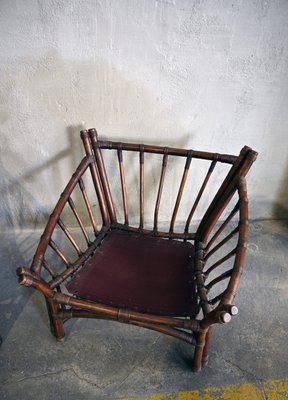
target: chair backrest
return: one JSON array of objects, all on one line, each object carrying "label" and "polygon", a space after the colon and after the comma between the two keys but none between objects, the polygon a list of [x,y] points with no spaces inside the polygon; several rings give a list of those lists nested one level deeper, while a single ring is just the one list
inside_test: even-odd
[{"label": "chair backrest", "polygon": [[[96,129],[90,129],[89,133],[106,199],[112,225],[119,228],[121,227],[170,238],[186,239],[195,239],[196,230],[191,231],[190,227],[202,201],[202,210],[212,200],[211,195],[215,189],[215,181],[210,185],[209,190],[205,192],[214,170],[216,171],[216,178],[218,185],[221,184],[228,171],[217,169],[220,165],[232,166],[232,170],[238,158],[230,155],[158,146],[115,142],[98,140]],[[165,220],[166,230],[160,230],[158,224],[162,206],[163,210],[161,220]],[[193,169],[189,182],[189,171],[196,161],[202,163],[200,174],[197,167]],[[105,162],[106,151],[110,153]],[[129,199],[129,195],[133,196],[133,200]],[[113,187],[118,185],[118,191]],[[118,201],[121,196],[122,204]],[[134,192],[130,189],[134,185]]]}]

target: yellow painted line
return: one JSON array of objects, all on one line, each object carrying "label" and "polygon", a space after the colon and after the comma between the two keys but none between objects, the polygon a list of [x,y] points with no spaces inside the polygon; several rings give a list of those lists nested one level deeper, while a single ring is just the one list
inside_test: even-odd
[{"label": "yellow painted line", "polygon": [[284,400],[288,399],[288,379],[283,379],[281,380],[273,380],[264,382],[264,391],[266,395],[267,400]]},{"label": "yellow painted line", "polygon": [[288,400],[288,378],[284,379],[264,381],[258,386],[252,383],[237,385],[225,386],[217,388],[209,388],[202,390],[197,390],[175,393],[157,394],[146,396],[123,398],[117,400],[218,400],[284,400]]}]

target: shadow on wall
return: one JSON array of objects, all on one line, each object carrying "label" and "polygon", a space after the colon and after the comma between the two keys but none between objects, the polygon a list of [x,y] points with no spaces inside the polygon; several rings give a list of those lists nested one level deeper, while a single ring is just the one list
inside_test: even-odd
[{"label": "shadow on wall", "polygon": [[[85,154],[78,134],[83,127],[82,120],[88,121],[89,127],[102,128],[108,126],[109,132],[100,132],[101,137],[121,141],[125,140],[183,147],[188,147],[192,136],[188,133],[178,134],[182,131],[181,124],[170,110],[164,108],[153,94],[137,82],[129,81],[113,66],[102,60],[80,61],[60,59],[53,51],[40,60],[29,60],[29,68],[24,74],[25,66],[18,63],[14,66],[10,66],[9,77],[15,84],[7,85],[9,90],[4,95],[7,100],[5,112],[9,117],[1,126],[0,135],[7,138],[5,154],[0,162],[0,170],[1,178],[0,227],[2,235],[1,265],[0,274],[1,335],[5,339],[32,293],[18,286],[15,270],[19,265],[29,266],[38,242],[37,234],[33,234],[34,229],[43,228],[52,209],[37,199],[37,191],[48,188],[56,203],[66,181],[62,169],[64,165],[71,175]],[[23,153],[16,153],[9,141],[9,132],[31,132],[31,137],[26,135],[25,142],[31,146],[30,141],[35,133],[29,124],[29,119],[33,120],[36,116],[40,116],[38,133],[55,132],[55,136],[45,142],[54,146],[50,151],[55,149],[54,156],[19,176],[11,167],[8,169],[4,159],[9,159],[9,165],[24,166],[29,147],[23,144]],[[67,148],[57,152],[57,136],[64,121],[66,121]],[[17,103],[17,93],[12,92],[14,87],[18,87],[31,101]],[[22,109],[16,122],[11,111],[18,106]],[[78,125],[69,125],[69,115],[73,116],[73,121],[80,121]],[[117,125],[117,132],[109,137],[110,131]],[[138,134],[132,140],[130,133],[136,130]],[[163,144],[163,136],[169,131],[169,134]],[[51,171],[52,181],[45,171]],[[43,174],[50,179],[43,181]],[[25,234],[18,232],[27,228]],[[156,132],[162,132],[161,139]],[[41,151],[37,146],[33,150]],[[34,192],[30,188],[36,187]]]},{"label": "shadow on wall", "polygon": [[276,219],[280,220],[284,225],[288,226],[288,163],[287,161],[286,168],[286,173],[283,177],[280,187],[278,191],[276,201],[274,202],[273,209],[273,214]]},{"label": "shadow on wall", "polygon": [[[0,135],[8,139],[5,150],[4,161],[0,167],[2,182],[0,187],[1,193],[0,220],[1,228],[33,228],[42,226],[47,219],[48,203],[54,203],[67,181],[63,169],[72,174],[84,154],[78,132],[87,124],[87,128],[95,127],[102,138],[120,141],[130,141],[180,147],[190,147],[192,135],[184,130],[179,119],[171,110],[163,106],[159,98],[159,93],[153,93],[137,81],[129,80],[122,71],[117,70],[115,66],[102,59],[82,60],[61,59],[54,49],[40,58],[25,60],[9,67],[9,76],[5,78],[10,84],[3,94],[7,100],[3,112],[7,117],[5,121],[10,121],[1,125]],[[20,176],[13,175],[13,165],[25,168],[27,155],[31,148],[31,143],[36,143],[34,150],[39,152],[39,159],[42,151],[55,152],[53,157]],[[16,132],[13,141],[17,141],[22,132],[27,132],[21,153],[15,154],[13,143],[10,143],[10,132]],[[37,190],[44,190],[49,186],[49,200],[45,206],[37,200]],[[66,129],[67,140],[61,139],[63,150],[57,153],[57,145],[60,136]],[[21,110],[16,117],[15,113],[11,114],[16,106]],[[5,170],[5,159],[9,161],[10,171]],[[19,97],[18,91],[25,94],[26,101]],[[45,139],[40,141],[42,135]],[[50,171],[46,177],[46,171]],[[34,187],[36,192],[30,189]]]}]

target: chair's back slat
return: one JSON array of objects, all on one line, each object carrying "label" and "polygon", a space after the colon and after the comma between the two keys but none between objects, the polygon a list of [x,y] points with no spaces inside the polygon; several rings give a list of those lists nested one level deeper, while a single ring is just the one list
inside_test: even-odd
[{"label": "chair's back slat", "polygon": [[119,167],[121,183],[122,197],[123,203],[124,217],[124,221],[125,225],[129,226],[128,206],[127,200],[126,183],[124,169],[123,158],[123,154],[121,146],[121,144],[117,150],[117,152]]},{"label": "chair's back slat", "polygon": [[[74,215],[83,234],[88,247],[91,246],[99,234],[97,227],[96,219],[92,210],[92,206],[89,197],[87,187],[84,183],[85,171],[81,175],[77,177],[77,184],[66,201],[66,204],[70,206],[70,210],[72,210],[72,216]],[[70,247],[76,251],[78,260],[84,254],[81,248],[86,249],[85,241],[83,245],[83,237],[80,245],[66,224],[63,220],[62,216],[68,219],[68,224],[72,226],[71,221],[71,216],[69,219],[69,215],[66,215],[67,210],[64,206],[61,213],[58,214],[57,224],[71,245]],[[60,248],[67,247],[62,241],[59,232],[54,231],[57,238],[55,243],[54,236],[53,234],[48,245],[57,255],[68,269],[75,263],[72,260],[76,257],[69,251],[64,253]],[[72,198],[72,194],[80,204],[81,214],[83,210],[86,215],[86,227],[78,211]]]},{"label": "chair's back slat", "polygon": [[177,196],[171,220],[169,232],[173,233],[175,223],[180,203],[183,193],[184,188],[187,178],[192,158],[192,151],[190,151],[187,156],[185,165],[180,185]]},{"label": "chair's back slat", "polygon": [[68,268],[70,265],[70,264],[68,260],[64,254],[60,249],[57,244],[56,244],[52,238],[51,238],[49,242],[49,245]]},{"label": "chair's back slat", "polygon": [[222,223],[218,229],[215,233],[209,240],[205,248],[206,253],[210,248],[211,246],[220,235],[229,223],[237,213],[239,210],[239,202],[237,202],[235,206],[226,218]]},{"label": "chair's back slat", "polygon": [[83,222],[81,218],[73,200],[70,196],[68,199],[68,203],[77,221],[84,236],[87,244],[89,246],[91,243],[87,232]]},{"label": "chair's back slat", "polygon": [[218,276],[211,281],[206,285],[205,286],[206,289],[209,293],[209,291],[213,286],[227,278],[231,277],[233,270],[233,268],[231,268]]},{"label": "chair's back slat", "polygon": [[195,201],[192,207],[186,222],[185,228],[185,232],[187,232],[189,231],[189,227],[193,216],[195,212],[201,198],[209,180],[212,173],[216,165],[217,161],[215,160],[213,160],[209,168],[202,185],[198,193]]},{"label": "chair's back slat", "polygon": [[84,200],[89,216],[90,220],[92,224],[95,235],[96,237],[98,233],[96,222],[93,214],[91,205],[89,200],[87,194],[84,183],[82,178],[80,178],[78,183]]},{"label": "chair's back slat", "polygon": [[53,268],[51,266],[44,257],[42,265],[43,265],[43,266],[48,272],[51,276],[51,277],[55,278],[57,275]]},{"label": "chair's back slat", "polygon": [[142,229],[143,229],[144,225],[144,148],[141,144],[140,146],[139,158],[140,166],[140,219],[139,228]]},{"label": "chair's back slat", "polygon": [[239,232],[239,225],[234,229],[222,240],[215,246],[205,255],[204,260],[205,262],[217,251],[223,246]]},{"label": "chair's back slat", "polygon": [[208,277],[208,275],[218,267],[228,260],[233,257],[236,253],[237,248],[235,248],[227,254],[212,265],[205,271],[204,272],[205,276]]},{"label": "chair's back slat", "polygon": [[99,147],[99,143],[97,137],[97,133],[95,129],[89,129],[89,135],[94,152],[97,164],[97,165],[101,179],[103,189],[105,196],[110,217],[112,223],[115,224],[117,223],[116,214],[115,208],[111,192],[107,176],[103,161],[102,154]]},{"label": "chair's back slat", "polygon": [[154,231],[157,232],[158,230],[158,217],[160,204],[163,190],[163,186],[166,172],[168,157],[168,150],[166,147],[166,150],[163,156],[163,158],[161,172],[158,190],[157,194],[157,198],[155,207],[154,216]]},{"label": "chair's back slat", "polygon": [[59,216],[58,223],[58,224],[76,251],[79,257],[82,253],[81,250],[77,242],[65,224]]},{"label": "chair's back slat", "polygon": [[[91,174],[92,179],[97,196],[101,213],[103,224],[106,227],[109,223],[109,218],[108,211],[105,198],[105,195],[103,191],[98,171],[96,167],[96,163],[92,162],[89,166]],[[82,130],[81,133],[81,137],[86,154],[89,157],[93,157],[92,155],[92,151],[91,144],[89,139],[89,135],[87,130]]]}]

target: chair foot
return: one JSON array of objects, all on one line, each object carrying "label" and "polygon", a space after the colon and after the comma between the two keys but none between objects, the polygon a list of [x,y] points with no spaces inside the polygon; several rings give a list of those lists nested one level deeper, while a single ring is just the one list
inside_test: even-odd
[{"label": "chair foot", "polygon": [[[52,336],[58,341],[56,342],[64,342],[65,340],[65,333],[63,336],[63,333],[64,329],[61,329],[61,325],[60,328],[60,332],[57,333],[57,332],[54,327],[55,326],[51,326],[50,328]],[[59,329],[59,324],[57,328]]]},{"label": "chair foot", "polygon": [[193,366],[192,368],[192,372],[195,373],[196,373],[200,372],[202,368],[201,367]]},{"label": "chair foot", "polygon": [[193,372],[197,372],[201,371],[202,366],[202,362],[203,346],[201,345],[197,345],[195,348],[194,357],[193,366],[192,368]]},{"label": "chair foot", "polygon": [[209,356],[210,355],[205,355],[207,356],[202,357],[202,366],[206,366],[208,364]]},{"label": "chair foot", "polygon": [[195,365],[193,366],[192,371],[195,372],[200,372],[204,366],[205,367],[208,363],[209,357],[209,355],[205,355],[207,356],[202,357],[202,361],[201,364],[202,364],[201,366]]},{"label": "chair foot", "polygon": [[56,337],[57,342],[63,343],[64,341],[65,343],[65,336],[61,337]]}]

